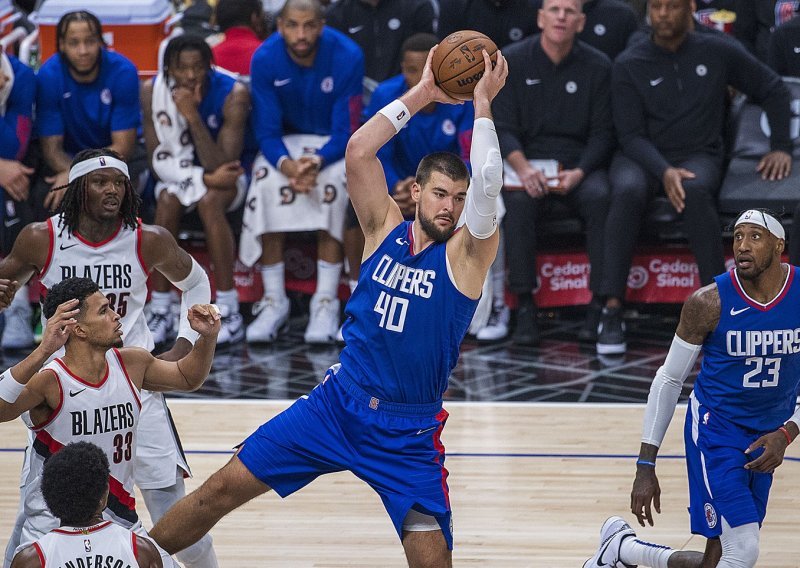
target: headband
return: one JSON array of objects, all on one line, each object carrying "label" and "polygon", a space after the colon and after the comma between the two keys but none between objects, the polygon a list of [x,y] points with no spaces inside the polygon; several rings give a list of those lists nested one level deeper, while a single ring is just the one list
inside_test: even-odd
[{"label": "headband", "polygon": [[69,172],[68,182],[71,183],[76,179],[99,169],[106,168],[113,168],[117,169],[125,175],[130,180],[128,168],[125,162],[114,157],[105,155],[89,158],[74,165]]},{"label": "headband", "polygon": [[785,231],[782,225],[775,217],[768,213],[754,209],[750,209],[741,214],[735,223],[734,228],[740,224],[747,223],[757,225],[766,229],[778,239],[785,239]]}]

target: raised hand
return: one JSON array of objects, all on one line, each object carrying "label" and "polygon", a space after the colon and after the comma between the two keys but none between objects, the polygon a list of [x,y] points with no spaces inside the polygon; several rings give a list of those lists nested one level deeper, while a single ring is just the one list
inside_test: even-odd
[{"label": "raised hand", "polygon": [[216,306],[209,304],[196,304],[189,308],[187,316],[192,329],[204,337],[216,337],[220,329],[221,323],[221,318],[220,313]]},{"label": "raised hand", "polygon": [[491,102],[496,96],[505,84],[508,74],[508,69],[507,62],[499,49],[496,53],[496,61],[493,66],[490,56],[484,49],[482,53],[484,59],[485,71],[483,75],[476,85],[474,92],[474,97],[476,104],[481,100]]},{"label": "raised hand", "polygon": [[79,299],[72,299],[59,305],[53,315],[48,319],[44,330],[40,347],[43,351],[51,355],[64,346],[72,331],[77,323],[76,318],[80,310],[78,309]]}]

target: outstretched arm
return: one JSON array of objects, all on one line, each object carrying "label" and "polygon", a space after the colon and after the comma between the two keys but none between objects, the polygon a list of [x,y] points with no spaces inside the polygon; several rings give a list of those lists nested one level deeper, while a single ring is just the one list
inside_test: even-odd
[{"label": "outstretched arm", "polygon": [[192,305],[188,312],[188,318],[192,328],[199,333],[199,338],[188,354],[177,361],[167,361],[155,357],[146,350],[138,348],[124,348],[119,350],[132,381],[139,387],[149,390],[162,392],[175,391],[194,391],[201,387],[211,368],[216,345],[216,341],[220,326],[220,315],[216,307],[209,304]]},{"label": "outstretched arm", "polygon": [[682,310],[679,325],[664,364],[659,368],[651,386],[645,413],[642,439],[635,478],[631,494],[631,511],[644,527],[646,521],[653,526],[652,507],[660,514],[660,487],[655,471],[656,457],[672,417],[684,383],[694,366],[706,336],[716,327],[720,316],[720,298],[716,285],[712,284],[697,291],[686,302]]},{"label": "outstretched arm", "polygon": [[508,74],[507,62],[498,50],[496,64],[493,68],[488,54],[483,50],[486,71],[474,90],[475,117],[471,143],[470,160],[473,172],[465,204],[464,212],[467,230],[459,231],[448,244],[447,251],[456,285],[461,292],[472,298],[479,298],[486,275],[496,255],[499,239],[497,231],[497,201],[502,185],[502,159],[491,111],[491,103],[504,85]]},{"label": "outstretched arm", "polygon": [[420,83],[382,109],[365,123],[349,140],[345,157],[348,191],[366,240],[364,256],[369,256],[392,229],[404,220],[401,212],[389,195],[382,166],[377,156],[378,150],[398,132],[414,114],[432,102],[462,104],[445,94],[435,83],[430,65],[434,47],[429,53]]}]

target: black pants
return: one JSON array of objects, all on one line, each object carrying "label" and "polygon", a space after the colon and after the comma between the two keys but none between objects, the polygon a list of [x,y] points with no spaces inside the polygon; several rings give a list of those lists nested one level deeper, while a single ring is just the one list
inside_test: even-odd
[{"label": "black pants", "polygon": [[[609,172],[611,187],[611,200],[606,227],[607,250],[613,253],[605,260],[611,273],[626,276],[615,283],[617,294],[624,293],[628,273],[648,201],[664,191],[662,181],[649,174],[639,164],[619,152],[613,159]],[[696,154],[672,165],[692,171],[696,177],[682,181],[686,195],[684,211],[682,215],[689,245],[698,265],[701,286],[710,284],[715,276],[725,271],[722,235],[716,201],[722,176],[722,159],[706,154]]]},{"label": "black pants", "polygon": [[603,268],[605,219],[607,215],[610,195],[608,177],[605,170],[596,170],[590,174],[576,187],[566,195],[551,194],[539,199],[532,198],[524,191],[503,191],[503,197],[507,211],[503,221],[504,226],[509,274],[509,290],[518,294],[531,292],[535,287],[537,271],[536,262],[536,223],[546,204],[546,200],[561,200],[580,215],[586,226],[587,251],[591,265],[590,288],[597,295],[604,286],[605,272]]}]

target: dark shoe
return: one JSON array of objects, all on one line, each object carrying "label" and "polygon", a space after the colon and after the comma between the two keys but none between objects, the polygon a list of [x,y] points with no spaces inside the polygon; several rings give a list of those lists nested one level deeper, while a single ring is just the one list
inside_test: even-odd
[{"label": "dark shoe", "polygon": [[603,307],[598,300],[592,300],[588,306],[585,320],[583,326],[578,333],[578,341],[592,343],[597,341],[598,335],[598,328],[600,321]]},{"label": "dark shoe", "polygon": [[536,314],[537,310],[535,306],[524,306],[517,309],[515,329],[511,339],[514,344],[532,346],[538,345],[540,341],[540,335],[536,319]]},{"label": "dark shoe", "polygon": [[600,355],[614,355],[624,354],[626,350],[625,331],[625,324],[622,317],[622,308],[603,308],[598,331],[598,336],[596,346],[597,353]]}]

